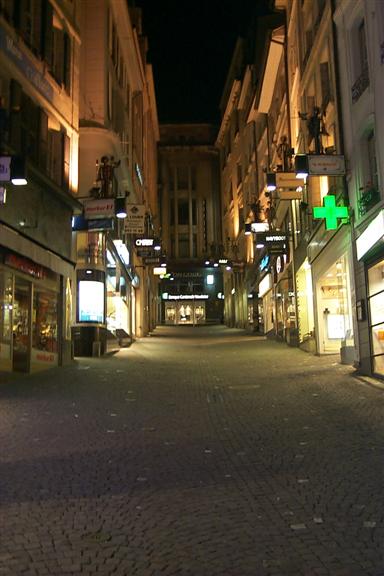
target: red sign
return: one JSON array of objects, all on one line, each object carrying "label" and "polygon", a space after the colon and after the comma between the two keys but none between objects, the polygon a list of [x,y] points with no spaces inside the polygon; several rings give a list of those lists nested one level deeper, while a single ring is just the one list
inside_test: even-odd
[{"label": "red sign", "polygon": [[15,254],[7,254],[5,257],[5,264],[22,272],[29,275],[40,279],[45,277],[45,269],[41,266],[26,258],[19,256]]}]

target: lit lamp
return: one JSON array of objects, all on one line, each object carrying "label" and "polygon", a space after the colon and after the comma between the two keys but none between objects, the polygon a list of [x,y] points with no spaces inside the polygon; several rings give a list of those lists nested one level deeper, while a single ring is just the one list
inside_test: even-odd
[{"label": "lit lamp", "polygon": [[276,173],[272,172],[266,174],[266,187],[268,191],[272,191],[276,190]]},{"label": "lit lamp", "polygon": [[116,217],[122,219],[126,218],[127,214],[126,205],[126,198],[124,197],[119,197],[115,198],[115,213]]},{"label": "lit lamp", "polygon": [[295,168],[296,178],[305,179],[307,178],[309,172],[308,167],[308,160],[307,155],[301,154],[303,155],[296,155],[295,158]]},{"label": "lit lamp", "polygon": [[11,171],[11,183],[18,186],[27,185],[28,181],[27,180],[26,161],[24,157],[18,156],[13,156],[11,159],[11,163],[10,167]]},{"label": "lit lamp", "polygon": [[250,235],[252,231],[252,223],[245,223],[245,230],[244,234],[246,235]]},{"label": "lit lamp", "polygon": [[154,242],[153,247],[155,251],[160,251],[161,249],[161,242],[157,239],[155,239]]}]

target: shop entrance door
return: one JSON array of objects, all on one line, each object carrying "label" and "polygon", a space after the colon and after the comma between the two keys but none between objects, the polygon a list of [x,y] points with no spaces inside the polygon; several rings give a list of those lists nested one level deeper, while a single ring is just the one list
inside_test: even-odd
[{"label": "shop entrance door", "polygon": [[25,280],[15,277],[13,315],[13,370],[21,372],[29,372],[31,341],[31,284]]}]

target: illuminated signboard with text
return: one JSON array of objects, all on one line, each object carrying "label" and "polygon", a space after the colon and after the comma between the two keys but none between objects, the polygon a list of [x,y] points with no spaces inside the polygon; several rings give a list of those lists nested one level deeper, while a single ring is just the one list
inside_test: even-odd
[{"label": "illuminated signboard with text", "polygon": [[79,304],[79,316],[78,321],[83,322],[104,323],[104,282],[83,280],[79,282],[78,288]]}]

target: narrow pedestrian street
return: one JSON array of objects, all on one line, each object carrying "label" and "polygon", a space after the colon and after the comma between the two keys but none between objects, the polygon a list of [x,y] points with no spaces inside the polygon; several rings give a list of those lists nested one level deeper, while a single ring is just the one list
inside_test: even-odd
[{"label": "narrow pedestrian street", "polygon": [[383,576],[383,490],[384,390],[357,379],[351,366],[340,365],[336,356],[317,357],[279,343],[222,326],[188,327],[162,327],[113,356],[76,360],[72,366],[29,376],[10,375],[0,386],[0,575],[63,576],[71,575],[168,576]]}]

